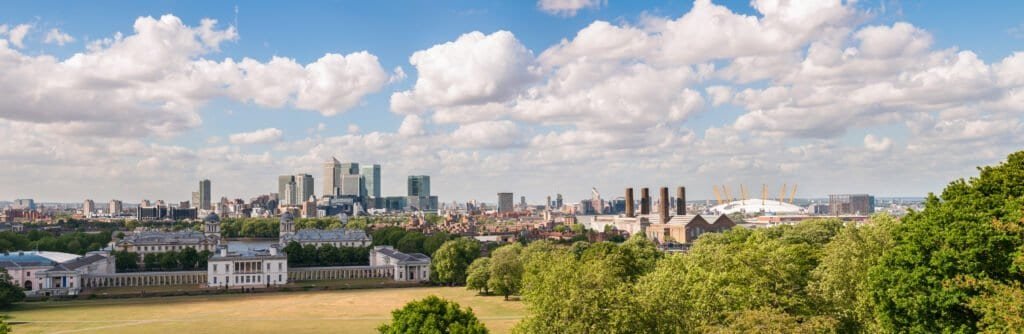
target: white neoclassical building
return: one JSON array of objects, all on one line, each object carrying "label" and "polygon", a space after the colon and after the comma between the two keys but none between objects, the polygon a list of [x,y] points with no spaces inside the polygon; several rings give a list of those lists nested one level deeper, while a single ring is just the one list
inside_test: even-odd
[{"label": "white neoclassical building", "polygon": [[115,264],[114,258],[105,252],[91,252],[83,256],[65,253],[40,251],[21,251],[19,252],[7,252],[0,254],[0,264],[8,273],[12,282],[22,287],[28,296],[54,296],[77,295],[83,288],[81,280],[83,276],[114,273]]},{"label": "white neoclassical building", "polygon": [[295,217],[289,212],[284,212],[280,218],[279,231],[279,243],[283,247],[294,241],[303,246],[311,244],[319,247],[325,245],[331,245],[337,247],[366,247],[372,245],[372,238],[365,231],[358,229],[308,229],[295,230]]},{"label": "white neoclassical building", "polygon": [[212,213],[203,218],[204,225],[202,232],[190,230],[176,231],[140,230],[127,232],[123,238],[111,242],[112,249],[118,251],[125,251],[137,253],[142,257],[150,253],[160,253],[172,251],[181,251],[187,248],[192,248],[198,251],[215,251],[221,243],[220,228],[220,218]]},{"label": "white neoclassical building", "polygon": [[393,279],[397,281],[429,281],[431,259],[426,255],[419,253],[406,254],[397,250],[390,246],[375,246],[370,253],[370,266],[395,266],[394,275]]},{"label": "white neoclassical building", "polygon": [[222,247],[208,260],[207,277],[207,285],[211,287],[238,288],[243,287],[267,287],[286,284],[288,280],[288,269],[287,256],[278,249],[277,245],[273,245],[268,249],[251,250],[238,252],[228,251],[227,247]]}]

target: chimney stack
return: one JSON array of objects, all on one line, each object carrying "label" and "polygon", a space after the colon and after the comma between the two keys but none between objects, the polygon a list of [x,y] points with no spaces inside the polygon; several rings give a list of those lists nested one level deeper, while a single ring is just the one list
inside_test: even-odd
[{"label": "chimney stack", "polygon": [[663,224],[668,223],[669,219],[669,194],[668,187],[660,187],[660,193],[659,210],[660,222]]},{"label": "chimney stack", "polygon": [[635,217],[634,204],[634,200],[633,195],[634,193],[633,188],[626,188],[625,199],[626,203],[626,217]]},{"label": "chimney stack", "polygon": [[686,198],[685,187],[681,186],[677,188],[676,205],[676,215],[686,215]]},{"label": "chimney stack", "polygon": [[645,187],[641,189],[641,208],[640,215],[646,215],[650,214],[650,205],[651,207],[649,189]]}]

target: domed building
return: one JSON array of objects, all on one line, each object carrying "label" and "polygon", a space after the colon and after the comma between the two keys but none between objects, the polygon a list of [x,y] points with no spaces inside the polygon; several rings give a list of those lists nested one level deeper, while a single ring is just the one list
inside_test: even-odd
[{"label": "domed building", "polygon": [[719,214],[723,214],[727,215],[735,213],[754,214],[795,214],[804,213],[806,209],[789,203],[773,200],[752,198],[752,199],[734,201],[711,207],[709,211]]}]

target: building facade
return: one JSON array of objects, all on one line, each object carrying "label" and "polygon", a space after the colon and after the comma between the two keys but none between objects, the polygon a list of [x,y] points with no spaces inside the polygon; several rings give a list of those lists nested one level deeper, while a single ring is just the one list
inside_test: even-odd
[{"label": "building facade", "polygon": [[431,259],[424,254],[418,253],[407,254],[396,250],[390,246],[375,246],[370,253],[370,267],[385,266],[395,266],[394,275],[393,279],[397,281],[429,281],[431,273],[430,269]]},{"label": "building facade", "polygon": [[498,202],[497,209],[498,212],[509,212],[513,211],[513,199],[514,195],[510,192],[497,193],[498,198]]},{"label": "building facade", "polygon": [[205,179],[199,182],[199,202],[194,205],[201,210],[212,210],[211,180]]},{"label": "building facade", "polygon": [[288,280],[288,269],[287,256],[277,248],[277,245],[273,245],[267,250],[251,250],[240,252],[230,252],[226,247],[222,247],[208,260],[207,277],[207,285],[211,287],[237,288],[244,287],[268,287],[286,284]]}]

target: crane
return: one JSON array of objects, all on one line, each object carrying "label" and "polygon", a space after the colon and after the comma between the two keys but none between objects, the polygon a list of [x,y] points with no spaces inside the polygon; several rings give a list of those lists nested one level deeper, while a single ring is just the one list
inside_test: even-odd
[{"label": "crane", "polygon": [[795,194],[797,190],[798,185],[796,184],[795,183],[790,194],[789,202],[790,204],[794,204],[794,200]]}]

